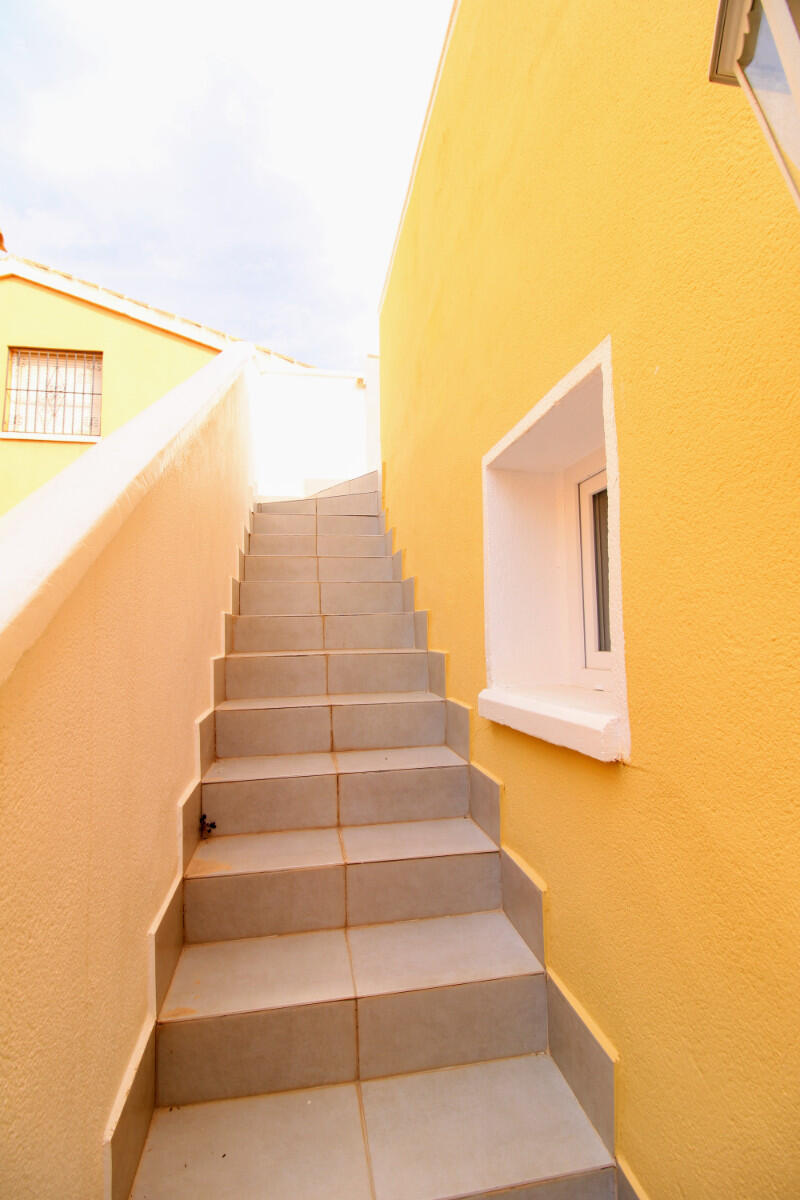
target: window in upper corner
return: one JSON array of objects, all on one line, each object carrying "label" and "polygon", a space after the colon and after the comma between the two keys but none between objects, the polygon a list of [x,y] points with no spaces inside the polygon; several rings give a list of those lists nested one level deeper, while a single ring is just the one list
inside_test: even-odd
[{"label": "window in upper corner", "polygon": [[628,757],[629,735],[622,621],[622,575],[620,553],[620,492],[612,386],[610,340],[606,340],[543,398],[484,456],[484,572],[487,687],[479,694],[479,714],[522,731],[607,761]]},{"label": "window in upper corner", "polygon": [[709,75],[711,81],[739,85],[745,93],[796,203],[800,206],[800,0],[720,0]]},{"label": "window in upper corner", "polygon": [[97,352],[36,348],[9,348],[3,424],[3,433],[57,437],[99,437],[101,427],[102,353]]}]

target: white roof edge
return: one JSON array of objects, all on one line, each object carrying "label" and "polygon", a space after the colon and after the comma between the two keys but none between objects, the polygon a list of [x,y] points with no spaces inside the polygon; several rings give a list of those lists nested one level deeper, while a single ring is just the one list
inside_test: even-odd
[{"label": "white roof edge", "polygon": [[[242,343],[246,340],[150,305],[41,263],[0,251],[0,279],[14,277],[54,290],[206,346],[220,350],[231,344]],[[277,359],[294,367],[308,369],[309,365],[262,345],[256,345],[256,350],[272,359]]]},{"label": "white roof edge", "polygon": [[433,109],[435,103],[461,0],[454,0],[445,37],[420,134],[409,180],[395,236],[378,307],[379,314],[382,310],[400,238],[416,177]]}]

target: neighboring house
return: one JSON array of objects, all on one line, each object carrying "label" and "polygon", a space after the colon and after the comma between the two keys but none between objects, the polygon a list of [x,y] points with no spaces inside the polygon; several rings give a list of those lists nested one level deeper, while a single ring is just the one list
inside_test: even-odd
[{"label": "neighboring house", "polygon": [[460,0],[456,11],[388,276],[381,319],[382,444],[387,508],[430,619],[431,645],[449,652],[448,693],[471,706],[476,760],[505,783],[502,840],[547,887],[548,962],[617,1055],[616,1149],[638,1193],[656,1200],[762,1200],[800,1194],[798,899],[798,659],[798,361],[800,260],[797,5],[778,0],[754,5],[742,50],[738,20],[751,4],[723,4],[712,72],[743,87],[708,82],[717,3],[661,5]]},{"label": "neighboring house", "polygon": [[0,253],[0,370],[4,385],[2,428],[0,432],[0,515],[95,444],[198,369],[236,338],[26,259]]}]

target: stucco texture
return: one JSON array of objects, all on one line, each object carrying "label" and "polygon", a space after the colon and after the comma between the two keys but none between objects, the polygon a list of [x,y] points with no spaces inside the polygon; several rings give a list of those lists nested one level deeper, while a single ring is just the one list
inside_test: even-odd
[{"label": "stucco texture", "polygon": [[[449,651],[448,694],[473,706],[473,757],[505,783],[502,838],[548,884],[546,920],[548,961],[618,1051],[616,1146],[651,1200],[781,1200],[800,1193],[800,957],[797,693],[800,656],[797,443],[800,218],[741,91],[706,81],[715,0],[650,6],[582,0],[554,6],[462,0],[391,270],[381,320],[382,428],[386,499],[408,575],[417,576],[417,606],[430,609],[431,646]],[[611,337],[621,490],[622,596],[632,749],[630,764],[605,764],[477,718],[477,695],[485,685],[481,456],[606,335]]]},{"label": "stucco texture", "polygon": [[[103,355],[102,435],[107,435],[204,365],[218,351],[67,295],[9,275],[0,280],[0,377],[6,387],[8,347],[101,351]],[[0,515],[85,452],[90,443],[5,439],[0,439]]]},{"label": "stucco texture", "polygon": [[0,953],[0,1014],[2,1018],[2,1105],[0,1109],[0,1194],[18,1200],[85,1200],[103,1195],[102,1137],[121,1079],[148,1016],[148,928],[178,870],[177,802],[198,773],[194,721],[212,704],[210,658],[223,650],[222,613],[230,608],[230,589],[249,504],[246,395],[238,385],[232,388],[146,495],[0,689],[0,786],[3,832],[0,842],[0,903],[4,928]]}]

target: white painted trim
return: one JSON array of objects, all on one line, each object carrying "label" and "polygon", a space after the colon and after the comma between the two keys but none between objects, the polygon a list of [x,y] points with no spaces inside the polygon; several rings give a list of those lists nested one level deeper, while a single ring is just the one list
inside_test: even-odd
[{"label": "white painted trim", "polygon": [[[614,408],[610,338],[606,338],[531,409],[483,458],[485,625],[487,684],[479,699],[480,715],[604,760],[629,759],[630,743],[623,633],[619,470]],[[608,670],[586,665],[577,484],[605,464],[609,502],[609,601],[612,647]],[[541,437],[530,431],[552,413]]]},{"label": "white painted trim", "polygon": [[607,488],[607,473],[604,467],[582,480],[578,485],[580,526],[579,537],[581,557],[581,587],[583,598],[584,640],[585,666],[591,670],[611,670],[612,654],[596,649],[593,644],[598,621],[596,585],[596,556],[593,515],[593,496]]},{"label": "white painted trim", "polygon": [[[14,277],[81,300],[199,344],[220,350],[232,344],[248,344],[241,339],[191,320],[158,308],[48,266],[20,257],[0,252],[0,279]],[[261,354],[303,368],[306,364],[258,344],[256,348]]]},{"label": "white painted trim", "polygon": [[478,694],[478,711],[480,715],[528,734],[606,762],[617,761],[625,757],[626,749],[622,715],[608,704],[608,694],[590,691],[580,687],[557,689],[534,689],[526,693],[500,687],[488,687]]},{"label": "white painted trim", "polygon": [[0,561],[4,562],[0,596],[0,684],[7,678],[22,655],[37,640],[67,597],[165,469],[182,453],[187,443],[215,407],[237,385],[250,392],[254,370],[254,347],[244,344],[229,347],[185,381],[97,444],[94,455],[82,455],[0,518]]},{"label": "white painted trim", "polygon": [[437,95],[444,66],[461,3],[461,0],[454,0],[447,29],[424,119],[400,216],[384,281],[378,308],[379,313],[382,311],[403,227],[423,150],[426,137]]}]

